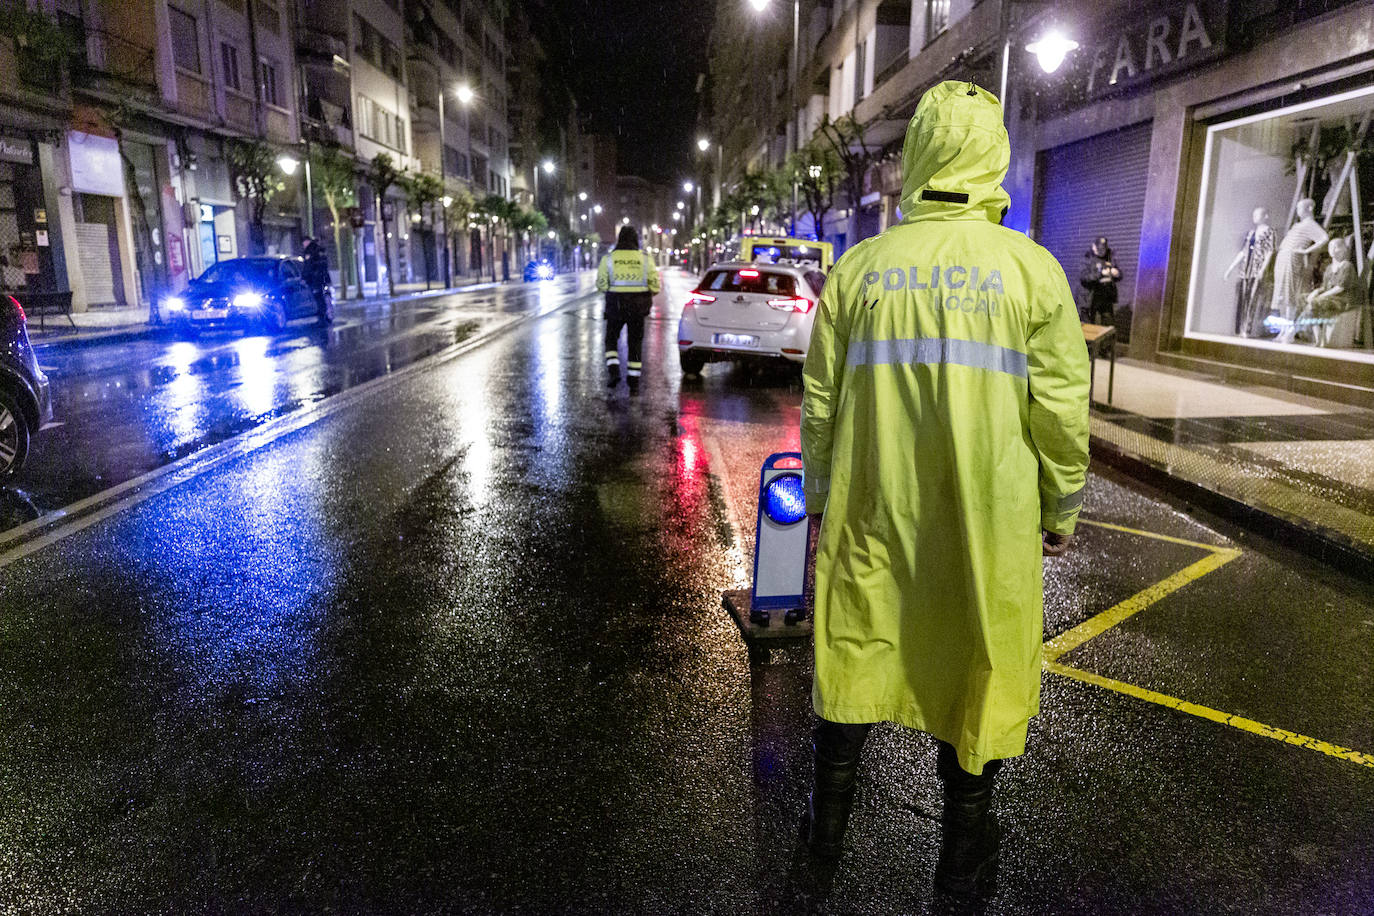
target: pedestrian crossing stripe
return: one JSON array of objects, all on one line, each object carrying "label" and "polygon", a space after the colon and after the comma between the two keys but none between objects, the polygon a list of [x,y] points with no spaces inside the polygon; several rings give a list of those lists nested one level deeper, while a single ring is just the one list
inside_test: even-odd
[{"label": "pedestrian crossing stripe", "polygon": [[1206,550],[1208,555],[1043,644],[1042,667],[1045,671],[1116,692],[1258,735],[1325,754],[1374,769],[1374,755],[1238,716],[1061,663],[1060,658],[1187,585],[1222,567],[1243,554],[1239,549],[1203,543],[1099,521],[1080,519],[1078,523]]}]

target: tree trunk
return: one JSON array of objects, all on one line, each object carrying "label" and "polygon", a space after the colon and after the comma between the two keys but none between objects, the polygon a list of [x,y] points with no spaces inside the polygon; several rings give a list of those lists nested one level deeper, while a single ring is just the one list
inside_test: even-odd
[{"label": "tree trunk", "polygon": [[331,215],[331,223],[335,254],[339,272],[339,298],[346,298],[347,292],[347,272],[343,255],[342,237],[340,232],[339,217],[336,204],[332,198],[326,197],[327,207]]}]

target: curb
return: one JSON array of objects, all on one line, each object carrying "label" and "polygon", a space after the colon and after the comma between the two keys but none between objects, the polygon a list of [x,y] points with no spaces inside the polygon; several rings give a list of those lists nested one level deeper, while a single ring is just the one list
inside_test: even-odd
[{"label": "curb", "polygon": [[[97,332],[85,333],[78,331],[73,334],[35,339],[30,337],[31,346],[38,352],[55,348],[69,348],[73,349],[104,344],[129,342],[157,337],[170,332],[171,328],[166,324],[155,325],[142,323],[137,325]],[[399,303],[441,296],[486,290],[502,286],[504,282],[482,282],[447,288],[398,294],[395,298],[388,296],[341,300],[345,304],[373,305],[383,303]]]},{"label": "curb", "polygon": [[1374,583],[1374,554],[1342,533],[1319,525],[1308,519],[1288,515],[1271,508],[1252,505],[1219,489],[1178,475],[1165,466],[1157,464],[1094,435],[1090,439],[1090,452],[1092,457],[1156,488],[1184,500],[1258,535],[1305,554],[1342,572]]}]

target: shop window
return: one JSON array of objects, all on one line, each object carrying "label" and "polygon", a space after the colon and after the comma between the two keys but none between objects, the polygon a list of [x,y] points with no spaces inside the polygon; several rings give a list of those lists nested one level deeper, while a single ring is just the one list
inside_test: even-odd
[{"label": "shop window", "polygon": [[1369,311],[1374,197],[1374,86],[1208,127],[1186,328],[1189,337],[1238,341],[1265,347],[1298,348],[1321,354],[1374,361],[1374,318]]},{"label": "shop window", "polygon": [[199,74],[201,70],[197,24],[195,17],[176,8],[168,7],[173,56],[176,66],[193,73]]}]

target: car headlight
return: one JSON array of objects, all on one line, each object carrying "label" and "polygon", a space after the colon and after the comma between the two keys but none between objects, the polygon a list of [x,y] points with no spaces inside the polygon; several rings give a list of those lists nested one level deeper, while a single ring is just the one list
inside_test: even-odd
[{"label": "car headlight", "polygon": [[169,312],[182,311],[186,309],[186,303],[183,298],[176,296],[164,298],[163,303],[164,308]]},{"label": "car headlight", "polygon": [[255,310],[261,308],[263,302],[263,298],[261,294],[254,292],[245,292],[234,295],[233,302],[234,307],[238,309],[249,310]]},{"label": "car headlight", "polygon": [[548,265],[540,265],[537,269],[537,276],[541,279],[552,279],[554,275],[554,272],[552,267]]}]

